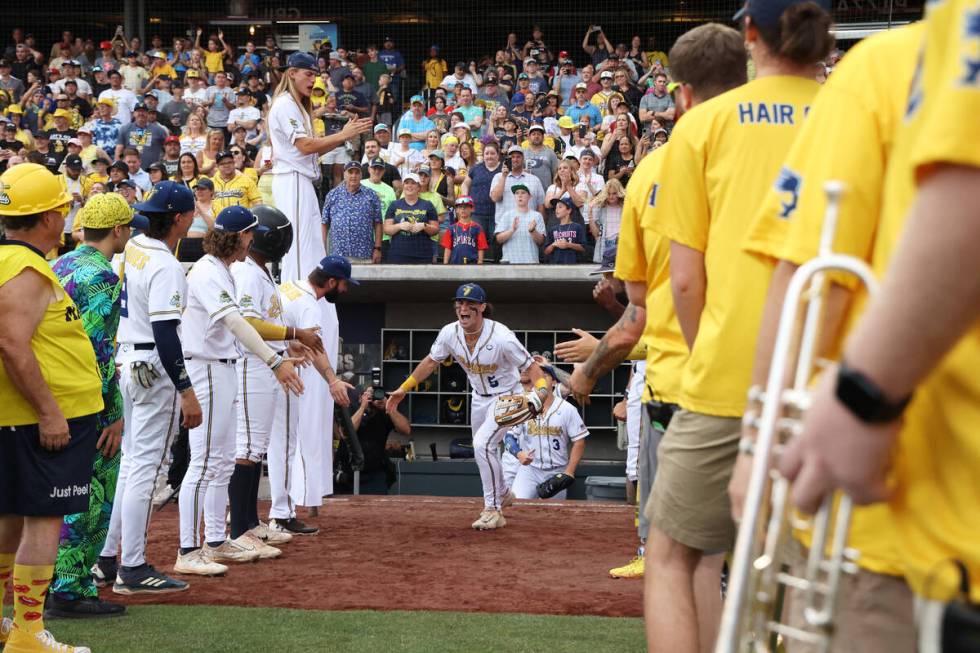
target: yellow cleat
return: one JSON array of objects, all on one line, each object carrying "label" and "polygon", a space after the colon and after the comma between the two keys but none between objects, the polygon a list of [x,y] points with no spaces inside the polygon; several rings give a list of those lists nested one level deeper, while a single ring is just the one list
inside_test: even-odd
[{"label": "yellow cleat", "polygon": [[50,632],[45,629],[33,634],[14,629],[6,643],[4,653],[92,653],[88,647],[77,647],[57,642]]},{"label": "yellow cleat", "polygon": [[620,567],[611,569],[609,573],[612,578],[644,578],[645,560],[643,556],[635,556],[627,565]]}]

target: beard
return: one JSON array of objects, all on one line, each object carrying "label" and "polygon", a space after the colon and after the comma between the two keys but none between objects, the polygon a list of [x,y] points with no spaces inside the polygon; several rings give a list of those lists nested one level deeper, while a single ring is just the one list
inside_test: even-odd
[{"label": "beard", "polygon": [[336,302],[340,295],[339,289],[336,288],[324,294],[324,299],[331,303],[336,303]]}]

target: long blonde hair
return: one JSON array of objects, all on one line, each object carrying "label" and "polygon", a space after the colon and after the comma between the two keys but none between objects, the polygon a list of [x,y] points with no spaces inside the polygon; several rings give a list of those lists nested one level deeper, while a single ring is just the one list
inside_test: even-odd
[{"label": "long blonde hair", "polygon": [[604,206],[608,198],[609,192],[615,192],[622,200],[625,196],[625,191],[620,181],[616,179],[609,179],[606,183],[603,189],[594,197],[590,203],[591,207],[599,207]]},{"label": "long blonde hair", "polygon": [[289,74],[292,69],[287,69],[280,80],[275,90],[273,98],[273,102],[281,95],[287,93],[292,97],[303,113],[307,122],[307,126],[312,134],[312,101],[310,96],[303,97],[298,91],[293,77]]}]

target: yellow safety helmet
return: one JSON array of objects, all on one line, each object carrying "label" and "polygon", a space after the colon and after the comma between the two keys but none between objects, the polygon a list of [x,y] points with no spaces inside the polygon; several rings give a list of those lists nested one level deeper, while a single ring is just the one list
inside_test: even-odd
[{"label": "yellow safety helmet", "polygon": [[26,216],[44,212],[67,204],[72,201],[63,176],[53,174],[42,165],[30,163],[17,164],[0,175],[0,216]]}]

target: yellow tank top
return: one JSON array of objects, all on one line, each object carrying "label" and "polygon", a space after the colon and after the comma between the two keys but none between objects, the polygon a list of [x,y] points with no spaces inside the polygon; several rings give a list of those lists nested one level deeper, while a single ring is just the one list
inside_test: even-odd
[{"label": "yellow tank top", "polygon": [[[49,304],[31,342],[31,347],[39,363],[42,375],[66,419],[98,413],[103,407],[100,377],[92,344],[83,327],[81,316],[70,296],[66,293],[48,264],[35,249],[8,240],[0,244],[0,287],[28,268],[34,269],[51,282],[56,300]],[[14,426],[38,423],[36,412],[14,385],[0,361],[0,426]]]}]

